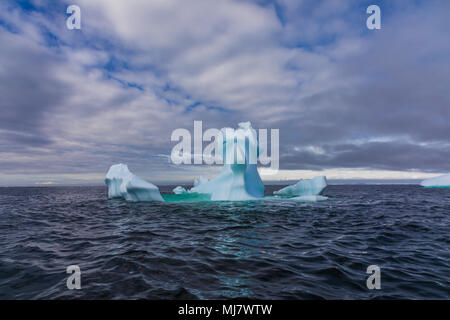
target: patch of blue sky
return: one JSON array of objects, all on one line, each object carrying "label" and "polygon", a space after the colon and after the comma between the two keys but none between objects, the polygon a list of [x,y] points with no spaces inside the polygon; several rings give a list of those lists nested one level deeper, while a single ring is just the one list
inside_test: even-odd
[{"label": "patch of blue sky", "polygon": [[109,73],[105,73],[106,78],[116,81],[122,85],[122,87],[127,88],[134,88],[140,91],[144,91],[144,86],[140,84],[133,82],[129,82],[121,79],[117,77],[113,76]]},{"label": "patch of blue sky", "polygon": [[14,25],[4,20],[0,19],[0,28],[2,28],[8,31],[8,32],[17,34],[20,33],[19,27],[18,29],[15,25]]},{"label": "patch of blue sky", "polygon": [[184,113],[188,113],[199,107],[204,107],[206,110],[217,111],[225,113],[229,113],[231,111],[220,106],[217,106],[207,105],[199,101],[197,101],[185,107]]},{"label": "patch of blue sky", "polygon": [[67,7],[71,4],[64,1],[40,1],[38,5],[34,1],[26,0],[6,0],[7,4],[12,7],[16,7],[20,9],[25,12],[38,12],[45,15],[52,16],[61,14],[65,15]]},{"label": "patch of blue sky", "polygon": [[286,16],[282,6],[279,2],[280,1],[272,0],[253,0],[255,1],[251,1],[261,6],[268,7],[273,7],[274,10],[281,25],[284,26],[287,22]]},{"label": "patch of blue sky", "polygon": [[111,55],[108,60],[106,64],[102,67],[107,71],[112,72],[120,71],[124,69],[128,70],[130,69],[129,65],[125,60],[121,59],[119,59],[113,55]]},{"label": "patch of blue sky", "polygon": [[58,47],[63,45],[67,45],[67,43],[66,43],[59,38],[49,30],[46,28],[42,26],[41,25],[40,30],[42,35],[45,42],[45,45],[48,47]]}]

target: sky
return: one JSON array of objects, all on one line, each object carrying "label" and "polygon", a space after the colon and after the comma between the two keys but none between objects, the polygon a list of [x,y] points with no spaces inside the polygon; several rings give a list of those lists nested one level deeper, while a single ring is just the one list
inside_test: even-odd
[{"label": "sky", "polygon": [[[450,1],[264,0],[136,0],[18,1],[2,0],[0,7],[0,186],[69,184],[101,184],[109,167],[116,163],[126,163],[133,172],[155,183],[188,182],[200,175],[213,176],[219,168],[200,165],[174,165],[168,160],[175,143],[170,140],[172,131],[182,127],[192,131],[194,120],[201,120],[204,128],[236,127],[240,121],[251,121],[253,128],[280,129],[280,171],[274,175],[262,174],[263,180],[295,180],[325,174],[330,179],[421,179],[450,172],[450,25],[447,21],[450,10]],[[373,3],[381,7],[381,30],[370,30],[366,27],[367,7]],[[67,7],[74,4],[81,8],[81,30],[70,30],[66,28]]]}]

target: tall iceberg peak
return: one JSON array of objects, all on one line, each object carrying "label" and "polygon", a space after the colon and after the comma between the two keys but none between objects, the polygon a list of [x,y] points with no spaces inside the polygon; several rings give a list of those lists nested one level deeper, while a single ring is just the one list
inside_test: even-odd
[{"label": "tall iceberg peak", "polygon": [[252,127],[250,122],[239,123],[239,129],[223,128],[220,132],[220,137],[219,141],[223,141],[223,167],[221,172],[215,177],[210,180],[202,177],[194,182],[194,187],[188,191],[192,193],[211,194],[211,200],[250,200],[264,197],[264,186],[258,172],[256,163],[258,150],[258,143],[256,131]]},{"label": "tall iceberg peak", "polygon": [[327,185],[327,181],[325,176],[317,176],[312,179],[308,180],[301,180],[294,184],[286,187],[274,192],[275,195],[292,196],[313,196],[320,195]]},{"label": "tall iceberg peak", "polygon": [[428,187],[450,187],[450,174],[445,174],[447,175],[444,175],[428,179],[423,180],[420,184],[421,186]]},{"label": "tall iceberg peak", "polygon": [[105,177],[105,182],[108,187],[108,198],[122,198],[128,201],[164,201],[159,191],[158,187],[138,177],[131,172],[126,164],[117,164],[111,166]]}]

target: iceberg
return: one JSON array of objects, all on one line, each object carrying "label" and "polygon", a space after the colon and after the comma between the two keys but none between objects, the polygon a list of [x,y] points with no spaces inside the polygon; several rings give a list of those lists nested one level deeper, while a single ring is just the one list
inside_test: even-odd
[{"label": "iceberg", "polygon": [[212,191],[208,189],[208,184],[209,180],[203,176],[200,176],[199,179],[194,179],[193,187],[187,192],[190,192],[191,193],[208,194]]},{"label": "iceberg", "polygon": [[172,190],[174,194],[183,194],[187,193],[187,190],[184,188],[180,186],[178,186]]},{"label": "iceberg", "polygon": [[423,180],[420,184],[421,186],[426,187],[450,187],[450,174],[445,174],[447,175],[444,175],[428,179]]},{"label": "iceberg", "polygon": [[[213,201],[222,200],[252,200],[264,197],[264,186],[257,170],[256,159],[258,151],[258,144],[256,131],[251,126],[251,122],[242,122],[236,131],[230,128],[223,128],[219,134],[219,141],[223,141],[223,146],[222,158],[224,164],[220,173],[215,177],[210,180],[201,177],[194,182],[194,187],[189,190],[189,193],[210,194]],[[236,156],[237,161],[233,158]]]},{"label": "iceberg", "polygon": [[[240,122],[237,130],[230,128],[222,128],[216,137],[218,144],[215,151],[217,159],[222,160],[223,165],[219,174],[211,179],[202,176],[194,180],[193,187],[188,190],[180,185],[172,190],[175,195],[161,195],[157,186],[138,177],[131,172],[126,164],[116,164],[111,166],[105,178],[105,182],[108,187],[108,198],[122,198],[128,201],[168,201],[192,200],[201,201],[238,201],[255,200],[264,198],[264,185],[257,169],[257,160],[260,152],[260,148],[256,132],[252,127],[250,122]],[[320,176],[309,180],[300,180],[295,184],[274,192],[275,198],[279,199],[286,196],[295,201],[316,201],[328,199],[320,195],[327,185],[326,176]]]},{"label": "iceberg", "polygon": [[327,185],[327,181],[325,176],[317,176],[312,179],[308,180],[301,180],[294,184],[286,187],[274,192],[275,195],[290,196],[313,196],[320,195]]},{"label": "iceberg", "polygon": [[200,176],[199,179],[194,179],[194,181],[193,186],[195,187],[201,185],[199,184],[203,184],[203,183],[208,181],[208,179],[203,176]]},{"label": "iceberg", "polygon": [[128,201],[164,201],[159,191],[158,187],[138,177],[128,170],[128,166],[124,164],[116,164],[111,166],[105,177],[105,182],[108,187],[108,198],[122,198]]}]

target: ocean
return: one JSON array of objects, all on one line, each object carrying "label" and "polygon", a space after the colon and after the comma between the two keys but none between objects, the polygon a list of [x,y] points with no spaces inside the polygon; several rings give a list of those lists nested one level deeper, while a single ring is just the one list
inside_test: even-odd
[{"label": "ocean", "polygon": [[[325,201],[309,202],[270,199],[258,201],[232,202],[182,201],[159,203],[131,203],[120,200],[107,200],[107,187],[24,187],[0,188],[0,299],[218,299],[241,298],[264,299],[450,299],[450,189],[423,188],[415,185],[330,185],[324,191]],[[65,282],[71,275],[65,271],[69,265],[79,265],[81,290],[69,290]],[[370,275],[366,270],[371,264],[379,267],[380,289],[368,289],[366,282]],[[169,194],[174,186],[161,186],[165,199],[177,200]],[[266,193],[270,194],[281,186],[266,186]]]}]

